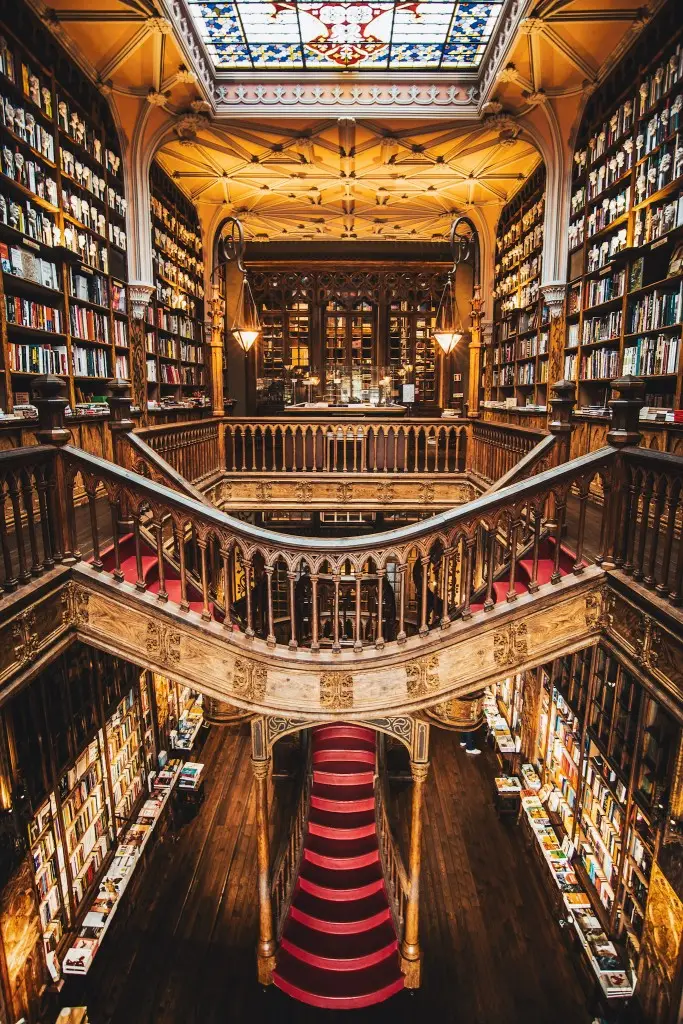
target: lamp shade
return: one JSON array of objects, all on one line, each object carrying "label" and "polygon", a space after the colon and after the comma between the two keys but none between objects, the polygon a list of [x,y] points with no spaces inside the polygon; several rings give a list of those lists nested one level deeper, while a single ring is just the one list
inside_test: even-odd
[{"label": "lamp shade", "polygon": [[233,335],[240,345],[245,353],[248,353],[256,341],[260,333],[260,330],[252,328],[233,327],[232,331]]},{"label": "lamp shade", "polygon": [[441,348],[444,354],[447,355],[452,352],[463,336],[462,332],[450,330],[438,330],[434,332],[433,336]]}]

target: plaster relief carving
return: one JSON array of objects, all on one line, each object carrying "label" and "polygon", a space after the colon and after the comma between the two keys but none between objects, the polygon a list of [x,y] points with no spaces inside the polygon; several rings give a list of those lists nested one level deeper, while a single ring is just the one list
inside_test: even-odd
[{"label": "plaster relief carving", "polygon": [[352,484],[344,482],[337,485],[336,492],[337,500],[342,504],[346,504],[352,500],[353,492]]},{"label": "plaster relief carving", "polygon": [[408,694],[412,697],[421,697],[438,689],[440,683],[439,676],[439,658],[437,654],[433,654],[412,660],[406,664],[406,683]]},{"label": "plaster relief carving", "polygon": [[353,707],[353,674],[346,672],[333,671],[321,673],[320,681],[320,707],[332,710],[341,710]]},{"label": "plaster relief carving", "polygon": [[164,665],[172,667],[178,664],[180,660],[181,633],[169,626],[154,622],[148,622],[145,645],[148,655],[157,659]]},{"label": "plaster relief carving", "polygon": [[266,691],[267,681],[267,669],[265,665],[238,658],[235,662],[233,671],[232,686],[235,693],[245,699],[257,701],[263,700]]},{"label": "plaster relief carving", "polygon": [[313,487],[311,483],[307,482],[298,482],[295,487],[295,497],[296,501],[302,504],[306,504],[310,503],[313,497]]},{"label": "plaster relief carving", "polygon": [[502,631],[493,634],[493,654],[496,665],[501,668],[507,668],[519,663],[528,656],[528,632],[526,623],[511,623]]},{"label": "plaster relief carving", "polygon": [[24,665],[31,661],[37,655],[39,648],[39,639],[36,627],[36,616],[34,610],[30,609],[21,613],[12,625],[12,638],[15,656],[20,665]]}]

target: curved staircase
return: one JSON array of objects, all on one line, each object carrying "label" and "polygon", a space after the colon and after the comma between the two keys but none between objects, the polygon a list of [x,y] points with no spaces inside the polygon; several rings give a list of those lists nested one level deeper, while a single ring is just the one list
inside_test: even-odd
[{"label": "curved staircase", "polygon": [[319,1008],[356,1009],[382,1002],[404,988],[397,953],[398,945],[384,883],[375,824],[375,736],[372,730],[353,725],[333,724],[313,729],[313,782],[308,826],[300,871],[281,942],[273,977],[276,985],[293,998]]}]

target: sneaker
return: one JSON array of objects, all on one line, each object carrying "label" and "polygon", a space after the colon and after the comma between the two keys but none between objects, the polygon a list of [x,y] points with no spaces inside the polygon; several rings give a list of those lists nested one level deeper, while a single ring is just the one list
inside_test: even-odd
[{"label": "sneaker", "polygon": [[474,748],[470,749],[466,749],[466,753],[472,755],[477,755],[481,754],[481,750],[478,748]]},{"label": "sneaker", "polygon": [[461,748],[465,748],[466,746],[466,741],[460,741],[460,746]]}]

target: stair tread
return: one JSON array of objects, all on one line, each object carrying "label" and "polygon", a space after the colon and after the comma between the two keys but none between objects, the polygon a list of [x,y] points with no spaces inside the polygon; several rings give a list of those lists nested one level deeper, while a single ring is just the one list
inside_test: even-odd
[{"label": "stair tread", "polygon": [[294,908],[311,917],[323,922],[346,924],[360,923],[388,910],[388,904],[384,891],[380,891],[359,899],[344,901],[333,901],[324,899],[300,889],[296,894],[293,903]]},{"label": "stair tread", "polygon": [[351,811],[330,811],[311,806],[309,817],[309,824],[311,823],[333,829],[337,829],[341,831],[362,828],[375,824],[375,815],[373,810]]},{"label": "stair tread", "polygon": [[390,956],[378,964],[357,971],[339,972],[316,967],[303,962],[282,949],[278,955],[275,974],[305,992],[317,995],[341,1000],[380,992],[393,984],[400,983],[403,987],[403,980],[398,963],[398,957]]},{"label": "stair tread", "polygon": [[349,934],[325,932],[321,932],[297,921],[289,919],[282,937],[302,950],[327,959],[351,960],[394,947],[396,943],[396,936],[391,922],[384,922],[365,932]]},{"label": "stair tread", "polygon": [[351,804],[359,800],[372,799],[374,807],[374,788],[371,782],[363,783],[353,786],[338,787],[321,781],[313,781],[312,795],[341,804]]},{"label": "stair tread", "polygon": [[321,762],[322,768],[315,767],[313,772],[321,772],[331,774],[346,774],[350,775],[357,774],[374,774],[372,769],[368,767],[367,763],[362,761],[347,760],[349,761],[329,761]]},{"label": "stair tread", "polygon": [[378,850],[377,835],[355,838],[329,838],[313,834],[309,832],[304,845],[306,849],[328,857],[343,859],[370,853]]},{"label": "stair tread", "polygon": [[313,748],[314,752],[325,750],[335,750],[354,751],[361,750],[375,752],[375,747],[374,740],[369,740],[361,737],[329,736],[323,735],[318,737],[314,732],[313,743]]},{"label": "stair tread", "polygon": [[380,861],[362,867],[337,870],[316,865],[303,859],[299,876],[321,887],[338,891],[353,890],[374,883],[383,879]]}]

